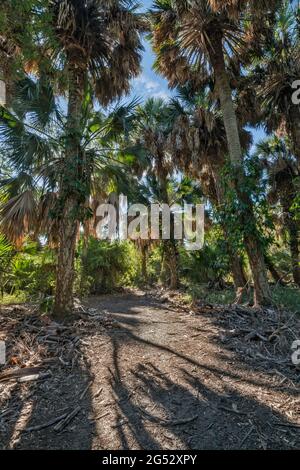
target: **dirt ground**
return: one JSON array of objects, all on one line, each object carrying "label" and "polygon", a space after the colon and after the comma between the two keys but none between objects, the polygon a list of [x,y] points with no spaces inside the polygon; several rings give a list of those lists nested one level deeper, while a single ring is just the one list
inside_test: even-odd
[{"label": "dirt ground", "polygon": [[[35,313],[21,309],[17,312],[3,308],[0,317],[0,330],[8,345],[9,365],[0,369],[0,448],[5,449],[199,449],[300,449],[300,369],[292,364],[290,345],[277,351],[278,343],[272,341],[289,328],[288,324],[265,333],[257,332],[258,315],[237,311],[217,310],[209,306],[198,308],[197,312],[182,307],[162,294],[137,292],[126,294],[93,298],[85,302],[80,312],[62,328],[45,317],[41,318]],[[42,369],[30,380],[19,380],[22,375],[10,376],[5,374],[25,369],[38,366]]]}]

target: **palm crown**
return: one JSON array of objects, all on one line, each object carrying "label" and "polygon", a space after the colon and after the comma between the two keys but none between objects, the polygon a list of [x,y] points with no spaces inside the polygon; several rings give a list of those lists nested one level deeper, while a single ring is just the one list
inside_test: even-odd
[{"label": "palm crown", "polygon": [[88,70],[90,80],[92,80],[97,97],[103,105],[127,92],[130,87],[129,81],[139,73],[142,47],[140,34],[146,30],[146,22],[144,17],[136,12],[136,6],[132,1],[112,0],[105,1],[99,0],[50,0],[51,7],[52,21],[54,32],[54,39],[51,44],[52,54],[60,63],[65,64],[70,68],[73,66],[84,71]]},{"label": "palm crown", "polygon": [[[3,199],[1,210],[2,229],[9,239],[17,243],[21,243],[25,234],[40,233],[56,239],[53,230],[57,231],[58,199],[59,189],[63,175],[65,141],[67,134],[67,118],[59,105],[59,100],[54,98],[52,87],[41,80],[36,82],[28,78],[18,84],[19,92],[14,103],[14,111],[10,112],[1,107],[0,121],[1,151],[5,153],[10,165],[10,173],[2,176],[0,182]],[[98,191],[100,177],[103,185],[104,179],[119,182],[126,177],[126,139],[124,135],[133,124],[133,112],[136,102],[126,105],[118,104],[108,115],[101,111],[93,112],[88,108],[81,122],[81,135],[80,148],[85,157],[85,161],[80,178],[80,185],[82,192],[82,200],[86,201],[86,194],[93,194]],[[119,158],[123,148],[123,158]],[[82,220],[86,219],[82,213]]]}]

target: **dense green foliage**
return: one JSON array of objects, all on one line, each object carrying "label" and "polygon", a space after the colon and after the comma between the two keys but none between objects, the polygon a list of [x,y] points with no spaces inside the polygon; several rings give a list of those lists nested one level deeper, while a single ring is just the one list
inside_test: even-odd
[{"label": "dense green foliage", "polygon": [[138,254],[133,244],[129,242],[112,242],[100,241],[94,238],[90,238],[86,249],[81,259],[79,271],[80,283],[80,288],[81,292],[91,294],[102,294],[111,292],[121,287],[132,286],[138,283],[140,270]]}]

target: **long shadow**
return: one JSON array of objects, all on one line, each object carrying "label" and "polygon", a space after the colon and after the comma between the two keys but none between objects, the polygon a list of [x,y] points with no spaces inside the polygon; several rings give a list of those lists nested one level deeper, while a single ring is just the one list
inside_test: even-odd
[{"label": "long shadow", "polygon": [[[237,449],[248,448],[291,449],[299,447],[299,430],[280,413],[252,396],[240,391],[231,383],[223,385],[223,391],[216,390],[217,381],[211,380],[208,384],[199,378],[200,371],[212,374],[215,378],[224,377],[237,380],[241,383],[276,392],[286,392],[292,397],[298,397],[298,392],[293,386],[273,384],[263,373],[255,377],[242,373],[246,371],[253,372],[253,366],[248,364],[237,353],[234,357],[235,366],[230,368],[223,363],[220,367],[209,365],[174,349],[173,347],[143,338],[131,330],[132,324],[122,314],[120,326],[124,334],[116,339],[114,332],[108,332],[113,348],[113,357],[114,372],[110,383],[115,398],[117,418],[115,423],[121,448],[126,448],[167,449],[184,448],[201,449]],[[139,363],[136,370],[132,371],[133,380],[126,382],[122,377],[122,362],[119,358],[121,349],[126,347],[131,343],[139,343],[145,350],[162,351],[168,355],[177,379],[173,380],[169,377],[170,371],[166,373],[152,362]],[[176,365],[179,359],[185,363],[184,367]],[[139,389],[139,395],[133,393],[134,389]],[[219,343],[220,339],[216,337],[215,341]],[[147,309],[150,303],[146,302]]]},{"label": "long shadow", "polygon": [[248,364],[245,363],[238,358],[235,365],[234,372],[229,369],[225,369],[201,363],[193,358],[175,350],[174,348],[142,338],[125,328],[122,329],[123,337],[127,337],[126,341],[136,341],[144,345],[167,353],[172,356],[183,360],[188,364],[211,373],[215,374],[216,378],[222,375],[228,376],[227,377],[251,384],[261,386],[266,386],[270,389],[277,391],[286,391],[297,398],[300,393],[292,386],[285,385],[285,386],[267,383],[265,380],[253,379],[249,377],[242,377],[238,371],[241,371],[245,369],[250,369]]},{"label": "long shadow", "polygon": [[[89,366],[83,358],[72,365],[72,354],[70,354],[70,365],[63,365],[58,359],[48,363],[54,353],[51,343],[43,342],[43,358],[37,365],[42,367],[42,371],[48,373],[45,379],[24,383],[20,383],[15,380],[6,382],[0,382],[0,449],[91,449],[94,432],[93,422],[89,420],[89,416],[93,413],[92,398],[89,390],[80,401],[80,396],[92,378]],[[9,334],[6,340],[9,345],[7,357],[9,362],[16,354],[16,347],[24,338],[26,333],[26,344],[32,344],[32,351],[28,351],[29,357],[32,352],[37,350],[38,346],[36,336],[39,328],[45,326],[42,322],[40,316],[25,315],[25,317],[20,316],[14,328],[10,329]],[[43,429],[30,431],[32,427],[44,425],[61,416],[73,411],[76,407],[80,407],[79,412],[69,424],[60,432],[55,430],[53,425]],[[34,332],[29,332],[26,326],[29,322],[34,325]]]},{"label": "long shadow", "polygon": [[[28,449],[91,449],[94,442],[110,442],[109,449],[242,449],[248,448],[291,449],[300,447],[299,430],[280,413],[263,403],[255,396],[244,393],[233,385],[235,381],[259,389],[268,390],[272,393],[283,392],[297,398],[298,392],[292,385],[273,383],[263,374],[249,374],[255,369],[237,353],[233,353],[234,367],[226,367],[226,356],[216,366],[178,350],[162,339],[163,344],[139,335],[139,329],[149,322],[138,314],[144,308],[151,312],[173,310],[150,298],[131,295],[114,299],[94,299],[95,306],[106,309],[116,321],[118,327],[105,330],[99,328],[99,334],[107,338],[111,353],[110,363],[109,393],[113,398],[114,416],[109,418],[106,439],[102,440],[101,425],[97,430],[93,420],[95,412],[90,388],[80,401],[80,395],[93,378],[90,365],[78,346],[81,360],[67,366],[57,362],[50,366],[44,363],[53,375],[44,381],[25,384],[15,383],[8,386],[5,393],[0,382],[0,442],[1,448]],[[78,405],[81,411],[62,432],[55,431],[53,426],[29,433],[28,428],[45,423]],[[142,355],[134,362],[135,366],[129,370],[123,358],[132,345],[141,349]],[[21,320],[12,331],[13,337],[21,339],[24,325]],[[166,357],[167,370],[153,359],[161,353]],[[80,334],[87,341],[90,333],[88,328],[83,328]],[[53,352],[49,343],[44,356],[49,357]],[[227,377],[230,382],[220,385],[220,377]],[[217,335],[211,339],[217,344],[222,344]],[[1,412],[6,410],[11,412],[1,417]],[[38,317],[36,322],[37,328],[41,321]],[[92,331],[98,328],[93,322]]]},{"label": "long shadow", "polygon": [[[134,436],[138,448],[149,449],[271,449],[288,449],[299,448],[299,430],[290,428],[289,423],[281,414],[262,404],[258,400],[241,394],[234,387],[228,387],[225,394],[214,390],[214,386],[208,387],[196,376],[185,370],[180,370],[182,378],[178,381],[172,380],[153,363],[139,364],[137,370],[133,372],[134,384],[127,385],[117,377],[121,367],[116,361],[115,365],[117,373],[111,381],[111,386],[115,396],[119,423],[124,422],[122,426],[118,426],[118,437],[123,449],[128,449],[128,436]],[[139,388],[140,392],[137,400],[131,396],[134,388]],[[117,358],[117,345],[114,357]]]},{"label": "long shadow", "polygon": [[112,337],[113,353],[113,357],[114,373],[110,381],[110,384],[116,403],[118,403],[118,407],[116,424],[116,428],[118,432],[119,439],[122,444],[122,449],[130,449],[121,421],[121,417],[125,418],[125,425],[126,425],[138,444],[139,448],[144,449],[161,449],[159,443],[151,433],[146,428],[144,425],[142,416],[139,407],[131,400],[131,391],[125,384],[121,377],[121,372],[118,357],[119,346],[117,341]]}]

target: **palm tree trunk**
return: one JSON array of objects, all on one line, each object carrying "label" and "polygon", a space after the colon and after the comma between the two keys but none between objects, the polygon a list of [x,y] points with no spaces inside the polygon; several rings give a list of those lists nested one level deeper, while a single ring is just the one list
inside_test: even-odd
[{"label": "palm tree trunk", "polygon": [[265,260],[266,266],[270,273],[273,278],[274,282],[279,285],[283,286],[285,285],[281,275],[280,274],[269,256],[266,253],[265,258]]},{"label": "palm tree trunk", "polygon": [[284,224],[285,228],[289,235],[289,244],[291,256],[292,264],[292,268],[293,278],[296,285],[300,286],[300,258],[299,241],[299,237],[300,231],[299,222],[295,220],[293,215],[291,212],[291,207],[293,203],[296,194],[296,190],[293,186],[293,180],[289,180],[283,189],[283,193],[280,198],[280,202],[283,210],[284,216]]},{"label": "palm tree trunk", "polygon": [[[229,257],[232,275],[233,277],[236,294],[236,303],[241,303],[244,291],[248,283],[246,277],[243,266],[243,262],[240,256],[236,256],[235,250],[230,241],[227,240],[229,239],[226,227],[224,223],[222,227],[226,243],[226,247],[227,253]],[[216,205],[220,208],[225,202],[225,193],[224,189],[222,185],[220,174],[223,169],[223,164],[218,165],[215,163],[210,166],[214,184],[215,190],[215,196],[208,195],[214,205]]]},{"label": "palm tree trunk", "polygon": [[163,284],[167,285],[170,289],[175,290],[177,289],[179,284],[178,269],[178,262],[177,260],[178,256],[176,244],[175,240],[165,240],[161,243],[163,243],[162,267],[161,272],[161,280]]},{"label": "palm tree trunk", "polygon": [[287,128],[292,142],[294,155],[296,156],[298,163],[298,169],[300,169],[300,113],[299,106],[291,105],[288,118],[288,123]]},{"label": "palm tree trunk", "polygon": [[[176,242],[174,236],[174,217],[171,212],[171,227],[170,240],[163,240],[163,256],[161,274],[161,278],[163,283],[167,283],[169,287],[173,290],[177,289],[179,284],[178,267],[178,256]],[[160,198],[161,202],[169,205],[170,204],[167,187],[167,173],[162,163],[164,159],[158,155],[157,162],[157,171],[159,184],[160,194]]]},{"label": "palm tree trunk", "polygon": [[248,228],[244,235],[244,240],[245,246],[249,260],[254,283],[254,306],[265,305],[271,304],[271,295],[268,282],[263,250],[258,236],[252,202],[250,196],[244,188],[244,182],[245,178],[242,163],[243,159],[238,126],[236,114],[232,97],[232,93],[224,59],[222,39],[221,35],[213,34],[210,36],[211,42],[210,58],[214,70],[216,89],[219,96],[225,127],[231,163],[234,168],[234,173],[233,182],[239,199],[244,208],[240,216],[240,223],[243,229]]},{"label": "palm tree trunk", "polygon": [[78,221],[75,221],[70,215],[76,203],[70,199],[66,202],[59,230],[59,243],[57,267],[56,280],[56,286],[54,310],[54,315],[59,317],[71,313],[73,309],[73,288],[75,271],[74,266],[76,243],[78,228]]},{"label": "palm tree trunk", "polygon": [[299,239],[299,227],[297,223],[294,219],[292,214],[289,211],[290,205],[286,206],[288,207],[284,207],[285,213],[285,223],[287,230],[289,234],[289,243],[291,255],[292,263],[292,268],[293,278],[296,285],[300,286],[300,262]]},{"label": "palm tree trunk", "polygon": [[292,269],[294,282],[300,287],[300,262],[299,241],[299,233],[297,228],[295,225],[297,224],[291,224],[293,225],[289,228],[290,244],[290,248],[292,260]]},{"label": "palm tree trunk", "polygon": [[141,266],[143,282],[146,284],[147,284],[148,280],[147,259],[147,255],[148,249],[146,245],[143,245],[141,248]]},{"label": "palm tree trunk", "polygon": [[85,80],[85,75],[84,71],[70,65],[69,74],[70,79],[68,109],[67,136],[66,143],[64,173],[62,179],[59,198],[63,209],[60,219],[59,236],[59,244],[57,265],[56,288],[54,307],[53,314],[59,317],[64,316],[72,312],[73,308],[73,293],[75,270],[74,266],[76,245],[79,223],[79,216],[80,200],[76,188],[80,181],[82,162],[82,157],[80,147],[80,137],[79,133],[82,104],[84,96]]},{"label": "palm tree trunk", "polygon": [[169,265],[170,281],[169,280],[170,289],[175,290],[177,289],[179,284],[178,273],[178,264],[177,260],[178,256],[175,240],[170,240],[169,253],[169,257],[168,261]]}]

